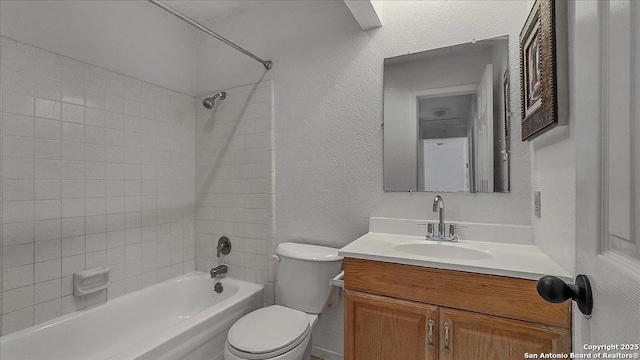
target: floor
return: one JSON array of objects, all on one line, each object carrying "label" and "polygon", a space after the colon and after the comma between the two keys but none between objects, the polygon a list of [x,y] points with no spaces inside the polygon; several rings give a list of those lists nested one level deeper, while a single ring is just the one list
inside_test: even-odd
[{"label": "floor", "polygon": [[322,359],[317,357],[311,356],[311,360],[324,360]]}]

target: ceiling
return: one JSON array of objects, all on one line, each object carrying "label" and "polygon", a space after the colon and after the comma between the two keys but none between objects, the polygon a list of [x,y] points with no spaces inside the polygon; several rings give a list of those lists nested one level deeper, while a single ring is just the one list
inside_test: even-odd
[{"label": "ceiling", "polygon": [[246,0],[217,0],[213,1],[195,0],[162,0],[161,2],[170,7],[201,23],[205,23],[217,20],[223,18],[233,17],[245,11],[251,6],[256,4],[256,1]]},{"label": "ceiling", "polygon": [[[473,94],[466,95],[461,95],[425,98],[419,100],[419,119],[428,123],[429,122],[437,120],[450,119],[462,119],[465,125],[469,117],[471,101]],[[433,114],[433,109],[444,109],[449,109],[443,116],[438,117]]]},{"label": "ceiling", "polygon": [[451,57],[461,55],[467,56],[472,53],[486,51],[491,51],[496,46],[501,45],[508,46],[509,41],[508,36],[502,36],[488,39],[465,43],[434,49],[413,53],[387,58],[384,61],[385,66],[390,65],[397,65],[412,62],[421,61],[434,58]]},{"label": "ceiling", "polygon": [[[471,105],[474,94],[449,96],[420,99],[418,109],[420,122],[421,136],[423,139],[466,136],[467,128],[469,122]],[[441,116],[437,116],[432,113],[436,109],[447,109],[445,114]]]}]

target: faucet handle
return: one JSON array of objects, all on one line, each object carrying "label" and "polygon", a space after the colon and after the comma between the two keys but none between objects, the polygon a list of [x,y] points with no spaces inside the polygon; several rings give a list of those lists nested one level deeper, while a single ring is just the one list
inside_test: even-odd
[{"label": "faucet handle", "polygon": [[455,224],[450,224],[449,227],[449,237],[450,237],[455,240],[456,238],[457,240],[457,225]]},{"label": "faucet handle", "polygon": [[427,232],[426,236],[427,238],[434,235],[434,224],[432,223],[419,223],[416,225],[422,226],[426,226],[427,228]]},{"label": "faucet handle", "polygon": [[220,257],[221,254],[226,255],[230,254],[231,248],[231,243],[228,237],[224,236],[222,236],[219,240],[217,246],[216,251],[217,249],[217,257]]}]

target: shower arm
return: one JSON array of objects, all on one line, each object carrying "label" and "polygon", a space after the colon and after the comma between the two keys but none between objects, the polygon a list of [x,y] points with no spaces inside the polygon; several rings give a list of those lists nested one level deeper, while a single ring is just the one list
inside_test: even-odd
[{"label": "shower arm", "polygon": [[216,33],[192,19],[181,13],[164,4],[157,0],[147,0],[150,2],[175,16],[200,30],[241,52],[259,62],[268,70],[272,69],[273,62],[269,60],[264,60]]}]

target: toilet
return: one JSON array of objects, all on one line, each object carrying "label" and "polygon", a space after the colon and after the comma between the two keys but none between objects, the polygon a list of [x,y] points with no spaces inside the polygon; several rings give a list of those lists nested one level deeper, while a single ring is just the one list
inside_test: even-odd
[{"label": "toilet", "polygon": [[279,261],[276,284],[276,305],[256,310],[240,318],[230,329],[225,347],[224,360],[306,360],[310,358],[312,330],[329,297],[332,289],[328,281],[340,272],[342,265],[342,257],[338,256],[338,249],[320,246],[294,243],[281,243],[277,248],[276,253]]}]

